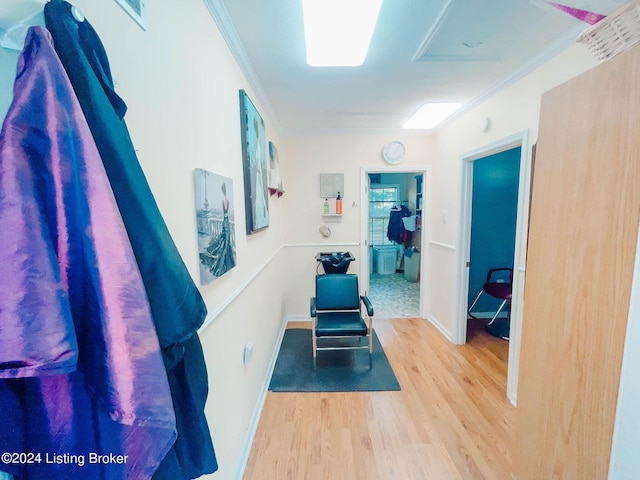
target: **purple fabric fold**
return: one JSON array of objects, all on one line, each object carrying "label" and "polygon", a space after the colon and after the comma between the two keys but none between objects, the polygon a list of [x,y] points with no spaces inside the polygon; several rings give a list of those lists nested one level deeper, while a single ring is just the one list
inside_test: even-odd
[{"label": "purple fabric fold", "polygon": [[589,24],[590,25],[594,25],[606,17],[605,15],[600,14],[576,8],[546,0],[548,4],[570,15],[579,20]]},{"label": "purple fabric fold", "polygon": [[0,394],[0,408],[0,425],[12,425],[13,434],[1,437],[0,451],[19,445],[29,452],[85,456],[87,463],[89,454],[126,456],[124,463],[91,465],[65,464],[9,466],[5,469],[24,478],[65,478],[150,479],[176,438],[175,419],[167,377],[142,280],[99,153],[66,74],[54,50],[50,34],[40,26],[30,28],[19,62],[13,101],[0,134],[0,338]]}]

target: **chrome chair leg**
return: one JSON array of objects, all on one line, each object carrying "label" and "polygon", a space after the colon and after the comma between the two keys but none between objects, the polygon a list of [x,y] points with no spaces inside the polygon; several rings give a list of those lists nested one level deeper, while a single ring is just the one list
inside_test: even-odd
[{"label": "chrome chair leg", "polygon": [[315,328],[315,319],[312,319],[312,331],[311,329],[312,337],[312,347],[313,363],[314,371],[316,368],[317,346],[317,340]]},{"label": "chrome chair leg", "polygon": [[495,321],[505,304],[507,303],[508,299],[503,300],[503,301],[493,317],[487,325],[487,326],[491,325]]},{"label": "chrome chair leg", "polygon": [[469,308],[468,309],[468,315],[473,318],[477,318],[471,312],[471,311],[481,296],[484,291],[485,290],[481,290],[476,297]]}]

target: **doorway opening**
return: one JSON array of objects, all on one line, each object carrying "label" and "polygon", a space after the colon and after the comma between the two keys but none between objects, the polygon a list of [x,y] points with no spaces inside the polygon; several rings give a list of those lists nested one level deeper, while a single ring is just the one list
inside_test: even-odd
[{"label": "doorway opening", "polygon": [[510,302],[515,245],[516,222],[521,146],[506,150],[472,161],[472,198],[468,279],[468,308],[467,340],[469,340],[470,323],[478,323],[485,326],[490,334],[504,340],[509,340],[510,315]]},{"label": "doorway opening", "polygon": [[360,273],[362,285],[374,305],[376,316],[384,318],[424,318],[423,307],[424,275],[426,235],[425,228],[427,215],[426,194],[426,170],[410,170],[400,171],[363,168],[362,173],[362,194],[361,198],[362,230]]},{"label": "doorway opening", "polygon": [[[506,333],[508,343],[507,396],[515,406],[517,395],[517,379],[520,344],[519,336],[522,311],[522,285],[524,281],[527,221],[528,215],[524,205],[528,196],[529,158],[528,131],[523,131],[468,153],[461,157],[461,204],[458,268],[459,278],[457,319],[455,323],[454,342],[461,344],[466,343],[468,329],[478,328],[468,316],[469,307],[485,283],[488,271],[493,268],[510,268],[512,272],[511,285],[512,297],[497,320],[507,327],[496,331]],[[474,307],[474,312],[480,312],[478,317],[490,318],[502,301],[485,296],[483,303]]]}]

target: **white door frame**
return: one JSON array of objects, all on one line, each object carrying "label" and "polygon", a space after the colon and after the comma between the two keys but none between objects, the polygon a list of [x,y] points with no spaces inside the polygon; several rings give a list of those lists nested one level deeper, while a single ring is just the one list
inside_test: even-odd
[{"label": "white door frame", "polygon": [[517,147],[521,147],[516,224],[513,285],[512,289],[511,316],[507,387],[507,395],[513,405],[517,403],[517,381],[519,364],[521,337],[522,307],[524,287],[524,277],[526,262],[526,247],[528,227],[528,208],[530,188],[531,147],[529,143],[529,131],[525,130],[466,153],[460,156],[460,219],[458,245],[458,296],[457,317],[454,326],[453,339],[456,344],[466,344],[467,325],[468,283],[469,270],[468,263],[470,253],[473,174],[473,161]]},{"label": "white door frame", "polygon": [[427,268],[430,252],[428,251],[430,234],[430,224],[431,166],[419,167],[361,167],[361,193],[360,202],[361,208],[360,271],[360,286],[366,293],[369,289],[369,257],[368,230],[369,215],[368,174],[373,173],[406,173],[423,174],[422,190],[423,194],[422,203],[422,229],[420,249],[419,302],[419,312],[420,318],[427,318],[427,299],[425,286],[428,275]]}]

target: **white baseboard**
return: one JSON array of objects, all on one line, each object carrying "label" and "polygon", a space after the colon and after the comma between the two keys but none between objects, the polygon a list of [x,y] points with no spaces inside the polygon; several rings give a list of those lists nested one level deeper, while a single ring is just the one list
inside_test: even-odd
[{"label": "white baseboard", "polygon": [[268,390],[269,385],[286,328],[289,319],[283,319],[278,337],[265,377],[261,391],[255,406],[251,421],[247,430],[240,458],[238,462],[234,473],[233,478],[237,480],[241,480],[244,474],[261,415]]},{"label": "white baseboard", "polygon": [[289,315],[285,317],[285,322],[289,323],[290,322],[308,322],[310,323],[312,321],[310,316],[298,315]]},{"label": "white baseboard", "polygon": [[455,343],[452,336],[451,332],[444,327],[433,315],[427,314],[426,319],[432,323],[445,337],[446,339],[452,343]]}]

